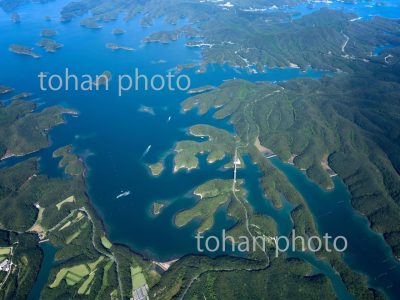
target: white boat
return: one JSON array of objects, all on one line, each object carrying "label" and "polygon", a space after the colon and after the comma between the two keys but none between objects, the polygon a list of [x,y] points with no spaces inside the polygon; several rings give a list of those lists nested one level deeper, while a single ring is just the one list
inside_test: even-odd
[{"label": "white boat", "polygon": [[119,199],[123,197],[129,196],[131,193],[130,191],[126,191],[124,192],[123,192],[116,196],[116,199]]},{"label": "white boat", "polygon": [[146,156],[149,152],[152,146],[153,145],[149,145],[146,149],[142,155],[142,158]]}]

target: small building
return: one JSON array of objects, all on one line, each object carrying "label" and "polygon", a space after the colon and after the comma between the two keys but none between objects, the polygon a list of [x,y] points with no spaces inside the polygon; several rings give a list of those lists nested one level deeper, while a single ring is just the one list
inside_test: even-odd
[{"label": "small building", "polygon": [[148,294],[149,289],[147,284],[146,284],[141,287],[133,291],[133,298],[132,296],[131,300],[147,300],[149,299]]},{"label": "small building", "polygon": [[41,242],[47,241],[46,240],[46,233],[44,232],[38,232],[37,235],[38,233],[38,237],[40,241]]},{"label": "small building", "polygon": [[11,267],[12,263],[10,260],[6,259],[4,261],[0,263],[0,271],[6,272],[10,272],[9,271]]}]

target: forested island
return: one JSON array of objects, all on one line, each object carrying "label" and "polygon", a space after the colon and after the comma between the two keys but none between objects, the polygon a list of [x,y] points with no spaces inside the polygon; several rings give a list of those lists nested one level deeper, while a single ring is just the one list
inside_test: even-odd
[{"label": "forested island", "polygon": [[112,34],[117,36],[121,35],[125,33],[125,30],[120,28],[115,28],[112,30]]},{"label": "forested island", "polygon": [[43,37],[49,38],[52,37],[56,36],[58,34],[57,31],[50,29],[45,29],[41,31],[40,35]]},{"label": "forested island", "polygon": [[51,39],[45,38],[43,38],[37,42],[37,46],[43,47],[47,52],[56,52],[58,49],[63,47],[63,44],[57,42]]},{"label": "forested island", "polygon": [[108,48],[112,50],[119,50],[132,51],[136,50],[134,48],[120,45],[112,43],[107,43],[106,46],[106,48]]},{"label": "forested island", "polygon": [[21,45],[13,44],[9,46],[9,51],[13,52],[17,54],[23,55],[30,56],[34,58],[40,58],[40,55],[37,54],[33,52],[33,48],[28,47]]}]

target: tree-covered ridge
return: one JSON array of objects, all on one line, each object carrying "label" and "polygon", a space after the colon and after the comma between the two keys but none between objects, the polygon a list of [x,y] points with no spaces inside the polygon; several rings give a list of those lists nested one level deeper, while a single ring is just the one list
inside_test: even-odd
[{"label": "tree-covered ridge", "polygon": [[34,103],[20,100],[15,100],[6,106],[0,104],[0,157],[19,156],[39,150],[48,146],[48,134],[49,130],[58,125],[64,123],[63,114],[76,114],[71,110],[60,107],[48,107],[41,111],[37,111]]},{"label": "tree-covered ridge", "polygon": [[399,44],[397,33],[400,27],[399,22],[378,17],[371,20],[357,20],[355,15],[338,11],[326,9],[321,10],[292,21],[282,21],[281,17],[275,15],[265,23],[265,15],[257,16],[244,12],[235,14],[226,12],[222,13],[220,17],[201,21],[196,32],[189,32],[187,26],[169,32],[153,33],[145,41],[171,41],[176,39],[180,34],[190,38],[194,36],[200,36],[204,38],[186,42],[188,46],[202,48],[203,65],[216,63],[221,64],[227,63],[231,65],[243,68],[255,66],[261,71],[266,67],[299,67],[304,70],[310,67],[333,71],[349,71],[348,62],[354,60],[368,60],[377,46],[389,44]]},{"label": "tree-covered ridge", "polygon": [[[200,198],[195,206],[189,209],[179,212],[175,217],[174,223],[179,227],[184,226],[195,219],[200,219],[201,223],[198,229],[198,232],[202,233],[212,228],[214,222],[215,214],[219,207],[226,203],[230,203],[234,198],[232,191],[233,180],[224,180],[216,179],[207,182],[195,189],[194,194]],[[242,182],[238,182],[237,192],[241,198],[245,194],[241,187]]]},{"label": "tree-covered ridge", "polygon": [[[134,290],[147,284],[150,288],[157,281],[159,276],[153,264],[123,246],[112,244],[107,238],[103,225],[92,208],[87,196],[84,177],[85,169],[83,161],[74,154],[72,146],[68,145],[53,152],[53,159],[57,160],[65,176],[59,177],[48,177],[39,170],[39,158],[33,157],[0,169],[0,260],[7,259],[12,262],[8,272],[0,272],[0,299],[25,299],[31,290],[39,272],[43,254],[39,246],[39,241],[49,242],[57,248],[56,261],[41,295],[42,299],[68,298],[83,297],[106,299],[112,295],[116,298],[130,297]],[[76,112],[59,107],[50,107],[38,112],[34,103],[17,100],[27,97],[29,93],[23,93],[13,97],[13,101],[7,106],[0,106],[0,125],[1,143],[7,156],[26,154],[48,146],[48,130],[55,126],[64,122],[63,114]],[[11,90],[4,87],[4,91]]]},{"label": "tree-covered ridge", "polygon": [[350,21],[357,17],[352,14],[326,9],[321,10],[305,16],[290,23],[274,22],[265,22],[262,18],[255,19],[245,16],[237,18],[231,18],[219,24],[214,21],[209,24],[204,24],[202,32],[205,37],[205,42],[214,46],[204,48],[203,53],[204,60],[208,63],[222,63],[226,62],[243,67],[255,64],[261,71],[265,66],[272,67],[298,66],[304,70],[310,66],[314,68],[335,71],[339,69],[347,71],[348,60],[361,59],[367,59],[371,53],[377,46],[390,43],[398,43],[399,39],[395,34],[399,28],[398,22],[376,17],[370,21]]},{"label": "tree-covered ridge", "polygon": [[[255,252],[248,253],[248,258],[256,263],[252,266],[242,267],[239,259],[235,268],[227,267],[219,261],[215,260],[215,266],[199,266],[191,271],[177,268],[180,264],[184,264],[193,258],[183,258],[177,266],[163,276],[160,281],[151,291],[157,299],[170,299],[174,297],[185,298],[191,296],[195,298],[201,295],[200,290],[207,290],[207,295],[213,296],[213,291],[229,287],[239,294],[242,290],[236,291],[229,283],[222,281],[210,288],[209,282],[200,280],[203,276],[212,277],[214,273],[222,272],[228,276],[237,277],[239,281],[255,277],[261,286],[267,283],[258,277],[265,279],[265,275],[274,270],[273,266],[279,265],[280,270],[290,267],[291,260],[273,257],[274,244],[269,242],[271,237],[276,236],[276,221],[268,215],[257,215],[247,200],[247,193],[239,187],[242,183],[241,179],[231,185],[232,181],[215,179],[207,182],[196,189],[195,193],[201,198],[194,207],[180,212],[176,215],[175,222],[178,226],[183,226],[195,218],[201,219],[199,232],[203,232],[211,227],[215,211],[221,203],[227,203],[226,213],[234,219],[236,223],[226,232],[236,240],[244,236],[250,239],[255,236],[266,236],[267,246],[265,251],[256,246]],[[261,184],[267,197],[266,202],[269,198],[277,207],[281,206],[282,197],[294,205],[291,215],[296,236],[310,237],[318,234],[312,215],[305,201],[283,173],[274,167],[263,152],[266,148],[261,145],[259,141],[263,136],[255,120],[255,112],[260,104],[280,96],[286,92],[284,87],[266,83],[255,84],[241,80],[225,82],[220,88],[210,92],[192,97],[183,103],[183,112],[197,107],[202,115],[212,109],[216,110],[214,116],[221,119],[229,117],[231,122],[235,125],[238,136],[235,140],[235,153],[240,149],[240,153],[249,155],[252,161],[258,165],[262,173]],[[382,295],[375,290],[367,288],[368,284],[364,276],[353,271],[344,262],[342,257],[336,253],[328,253],[324,251],[318,254],[318,258],[326,261],[338,272],[350,294],[357,299],[381,299]],[[291,292],[302,297],[310,292],[306,283],[299,277],[289,279],[287,275],[286,280],[293,280],[298,283],[297,287],[289,290],[283,288],[274,296],[283,298],[289,295],[294,297]],[[321,284],[327,279],[317,275],[314,279]],[[160,291],[166,292],[166,285],[173,287],[164,294],[159,294]],[[273,112],[279,120],[280,112]],[[304,266],[308,266],[307,262],[300,261]],[[327,169],[322,171],[329,177]],[[269,148],[268,153],[274,153]],[[257,288],[253,293],[259,293]],[[195,288],[199,281],[199,288]]]},{"label": "tree-covered ridge", "polygon": [[374,230],[383,233],[397,257],[400,253],[400,209],[400,163],[399,150],[400,122],[398,112],[400,91],[398,66],[372,64],[363,71],[358,70],[350,75],[339,75],[332,78],[328,77],[318,81],[309,79],[292,80],[279,86],[279,91],[267,97],[265,90],[275,88],[270,84],[254,84],[239,80],[235,80],[225,83],[217,90],[190,98],[183,103],[183,109],[187,110],[197,106],[201,114],[219,106],[214,115],[217,119],[228,117],[236,126],[240,137],[244,136],[248,130],[243,121],[248,120],[252,123],[250,129],[252,142],[258,137],[262,145],[270,149],[286,161],[292,160],[296,166],[306,170],[309,177],[324,187],[329,187],[331,183],[326,163],[344,180],[351,193],[354,207],[367,216]]},{"label": "tree-covered ridge", "polygon": [[[109,0],[94,1],[86,0],[80,1],[71,1],[67,6],[65,12],[68,16],[73,17],[89,11],[104,18],[108,11],[114,14],[118,12],[127,10],[142,11],[146,13],[149,8],[154,8],[167,9],[172,11],[176,14],[178,14],[178,10],[173,8],[176,5],[195,5],[200,3],[204,6],[209,7],[216,7],[220,9],[224,9],[224,4],[219,1],[209,1],[185,0],[164,1],[160,0],[145,1],[139,0],[126,1],[120,0],[115,1]],[[282,7],[306,2],[306,0],[231,0],[230,2],[233,7],[240,9],[247,9],[251,8],[256,9],[262,9],[269,8],[273,6],[277,6]],[[0,7],[9,12],[14,10],[25,4],[32,2],[37,3],[46,3],[52,0],[41,0],[37,1],[25,0],[0,0]]]},{"label": "tree-covered ridge", "polygon": [[[42,256],[38,244],[39,239],[49,239],[51,243],[57,247],[56,259],[58,263],[53,267],[49,279],[41,295],[42,299],[53,299],[60,297],[71,299],[77,296],[84,297],[105,299],[111,294],[118,298],[131,296],[136,284],[140,285],[147,284],[151,287],[159,276],[151,263],[122,246],[113,244],[109,242],[104,231],[103,225],[92,208],[86,195],[82,164],[72,152],[72,148],[68,146],[55,151],[55,157],[60,157],[60,165],[69,176],[65,178],[50,178],[38,172],[38,160],[34,158],[27,160],[12,167],[0,169],[0,220],[1,226],[0,230],[14,237],[10,242],[23,239],[29,241],[29,253],[38,253],[33,256],[26,254],[25,263],[17,261],[18,251],[11,258],[15,264],[9,278],[5,281],[5,289],[1,299],[15,299],[16,295],[26,295],[32,287],[38,271]],[[31,276],[27,281],[25,276],[19,276],[23,272]],[[131,269],[135,269],[135,278]],[[16,250],[24,246],[17,246]]]},{"label": "tree-covered ridge", "polygon": [[[224,166],[227,168],[233,166],[235,153],[235,138],[225,130],[202,124],[193,126],[189,130],[190,135],[204,139],[203,141],[196,141],[190,140],[180,141],[175,145],[174,171],[178,171],[180,169],[186,169],[190,170],[199,166],[198,154],[207,154],[207,162],[210,164],[223,159],[226,157],[230,157],[231,161]],[[238,153],[238,159],[242,164],[242,159],[240,153]]]},{"label": "tree-covered ridge", "polygon": [[[380,93],[374,94],[363,86],[352,93],[342,92],[344,87],[352,89],[351,84],[361,85],[377,74],[382,81],[398,82],[395,70],[390,68],[386,74],[380,66],[346,86],[347,74],[341,82],[327,84],[324,80],[316,84],[310,80],[288,82],[280,86],[242,82],[213,95],[213,102],[201,97],[187,107],[199,106],[203,112],[216,107],[218,118],[231,117],[238,131],[240,140],[219,129],[210,127],[209,141],[201,142],[183,141],[179,150],[190,150],[187,156],[194,162],[198,153],[208,152],[218,158],[233,154],[239,145],[263,171],[262,184],[267,195],[278,208],[283,197],[297,206],[291,214],[297,232],[305,237],[316,233],[312,215],[297,192],[284,175],[271,165],[261,152],[275,153],[307,171],[309,176],[328,189],[332,185],[328,164],[346,180],[354,195],[359,192],[359,205],[364,208],[365,200],[372,212],[378,211],[379,226],[396,225],[391,218],[398,217],[396,205],[393,215],[387,215],[385,209],[393,211],[392,202],[397,202],[398,172],[393,172],[398,148],[387,149],[398,142],[398,103],[392,104],[392,97],[398,97],[397,91],[385,96],[386,109],[381,110],[379,105],[371,110],[367,109]],[[3,201],[14,201],[18,219],[27,211],[27,223],[17,224],[22,228],[50,238],[51,242],[59,247],[57,262],[42,295],[42,299],[65,298],[128,298],[139,283],[146,282],[151,286],[151,296],[157,299],[183,298],[188,299],[281,298],[306,299],[335,298],[330,281],[323,275],[311,276],[312,266],[304,261],[282,257],[270,261],[260,252],[248,259],[228,258],[184,257],[160,278],[153,265],[125,248],[111,243],[107,238],[101,223],[88,204],[82,177],[83,165],[73,153],[70,145],[57,150],[54,155],[68,177],[56,179],[37,174],[37,166],[11,169],[6,169]],[[348,30],[330,32],[337,24],[324,24],[322,32],[311,23],[305,25],[297,23],[287,31],[275,22],[265,25],[243,13],[235,21],[229,13],[222,15],[217,5],[186,1],[175,8],[170,5],[175,1],[84,1],[72,3],[70,16],[83,14],[91,8],[96,18],[82,22],[90,27],[97,24],[96,20],[108,20],[116,17],[122,7],[134,15],[151,4],[151,13],[146,13],[141,24],[150,25],[153,19],[168,11],[167,21],[174,22],[183,16],[204,21],[200,28],[210,30],[218,43],[220,37],[238,38],[239,48],[229,39],[204,49],[206,62],[228,63],[244,67],[255,63],[262,69],[265,60],[271,66],[298,66],[305,68],[310,64],[319,68],[332,67],[350,71],[349,62],[357,59],[370,60],[369,54],[376,45],[397,42],[397,38],[369,27],[356,27],[357,35],[353,37]],[[29,242],[20,256],[15,256],[18,266],[18,276],[12,276],[0,298],[24,298],[35,276],[40,260],[36,234],[3,231],[22,239],[28,235]],[[258,234],[275,235],[275,224],[271,218],[253,214],[250,206],[244,202],[245,193],[239,193],[240,200],[230,202],[228,212],[237,222],[228,233],[234,236],[251,234],[246,223],[250,223],[252,232]],[[233,197],[231,181],[220,185],[211,180],[195,192],[206,196],[192,210],[183,212],[185,218],[197,215],[206,219],[201,229],[209,228],[217,205]],[[350,293],[358,299],[381,299],[380,295],[372,289],[368,290],[365,278],[349,269],[339,257],[324,257],[341,276]],[[382,231],[393,247],[397,248],[398,230],[385,227]],[[167,40],[188,32],[200,35],[199,31],[184,30],[171,33],[163,32],[160,39]],[[269,31],[280,29],[279,36],[284,38],[282,43],[271,33],[266,44],[264,29]],[[384,56],[376,59],[383,64],[393,64],[397,57]],[[383,20],[380,26],[390,33],[395,22]],[[234,5],[250,5],[256,1],[233,0]],[[243,49],[242,45],[260,45],[265,50]],[[248,24],[263,29],[253,36]],[[6,247],[11,245],[18,239],[5,237]],[[387,196],[381,207],[376,208],[375,201]],[[209,20],[209,12],[218,13],[217,21]],[[322,45],[314,42],[307,34],[315,34]],[[344,101],[332,104],[332,95]],[[389,111],[393,112],[389,123],[384,119]],[[159,163],[154,169],[155,175],[163,169]],[[333,53],[323,46],[328,43],[335,49]],[[327,59],[322,59],[325,53],[313,52],[327,50]],[[386,85],[372,87],[387,91]],[[347,165],[356,166],[356,170],[347,170]],[[226,20],[230,22],[226,28],[220,25]],[[379,151],[369,151],[377,145],[381,147]],[[354,101],[359,95],[367,101]],[[325,104],[331,116],[323,112]],[[347,17],[342,23],[352,25]],[[367,162],[360,162],[360,152]],[[366,174],[366,184],[360,174]],[[382,221],[381,213],[389,218]],[[32,267],[21,271],[20,266]],[[237,32],[230,36],[233,27]],[[63,15],[68,20],[68,10]],[[25,197],[32,192],[34,197]],[[187,45],[199,46],[194,42]],[[35,188],[30,186],[33,179]],[[353,113],[360,108],[361,113]]]},{"label": "tree-covered ridge", "polygon": [[312,269],[310,265],[296,259],[287,259],[282,257],[273,261],[270,267],[266,268],[256,261],[227,257],[212,259],[204,257],[187,257],[174,264],[150,293],[151,298],[156,299],[269,299],[322,299],[336,299],[330,282],[324,276],[309,276]]},{"label": "tree-covered ridge", "polygon": [[[204,70],[206,65],[215,63],[220,64],[228,63],[232,66],[262,70],[266,67],[299,67],[304,70],[310,67],[333,71],[349,71],[349,61],[360,60],[369,60],[376,47],[389,44],[399,44],[397,33],[400,27],[398,21],[376,17],[370,20],[358,20],[356,15],[328,9],[323,9],[294,20],[292,14],[280,9],[276,10],[268,10],[269,7],[283,8],[306,2],[302,0],[294,0],[278,1],[274,0],[254,1],[242,0],[228,1],[233,5],[232,9],[226,9],[222,3],[211,1],[184,0],[164,1],[157,0],[145,1],[136,0],[126,1],[116,1],[104,0],[98,1],[82,0],[68,3],[60,13],[63,21],[68,21],[75,17],[79,17],[91,12],[91,17],[81,20],[82,24],[95,24],[95,28],[103,27],[96,22],[115,20],[123,12],[127,21],[140,14],[142,26],[151,26],[156,18],[164,17],[167,23],[175,24],[184,19],[188,21],[184,26],[168,31],[154,32],[144,39],[145,42],[159,42],[166,43],[175,40],[181,36],[186,36],[188,47],[201,47],[202,55],[201,69]],[[268,13],[256,13],[252,10],[262,8],[267,9]]]},{"label": "tree-covered ridge", "polygon": [[[207,64],[217,63],[222,64],[226,63],[239,67],[256,67],[259,71],[266,67],[299,67],[304,70],[310,67],[333,71],[349,71],[348,64],[350,60],[370,60],[373,51],[379,46],[399,43],[398,31],[399,27],[398,21],[376,17],[370,20],[359,20],[356,15],[328,9],[323,9],[296,19],[284,8],[310,2],[303,0],[288,0],[284,1],[268,0],[253,1],[245,0],[229,1],[230,10],[217,1],[178,0],[170,1],[153,0],[149,1],[132,0],[128,1],[116,1],[104,0],[98,1],[83,0],[69,2],[60,12],[62,21],[69,21],[73,18],[82,16],[90,12],[91,17],[81,20],[82,24],[92,23],[96,29],[102,27],[98,22],[114,20],[123,13],[127,22],[137,15],[141,15],[141,25],[150,27],[156,18],[164,17],[166,23],[176,24],[180,20],[184,19],[188,21],[186,25],[169,31],[153,32],[144,41],[148,42],[157,41],[165,43],[172,41],[183,35],[188,39],[187,46],[202,48],[202,71]],[[266,9],[261,13],[254,13],[259,9]],[[3,0],[0,5],[9,1]],[[30,2],[23,0],[21,4]],[[272,6],[277,9],[269,10]]]},{"label": "tree-covered ridge", "polygon": [[[121,245],[113,245],[107,238],[103,225],[92,208],[87,197],[84,176],[84,164],[73,152],[73,146],[69,145],[56,150],[53,154],[53,159],[57,159],[66,176],[51,178],[39,171],[39,159],[34,157],[24,160],[9,167],[0,168],[0,254],[4,252],[7,256],[1,255],[0,260],[8,259],[12,264],[8,272],[0,272],[0,299],[25,299],[31,290],[39,272],[43,254],[39,246],[39,241],[47,241],[57,247],[56,261],[41,295],[42,299],[68,298],[83,297],[106,299],[111,295],[116,298],[130,297],[133,290],[145,285],[152,286],[159,277],[153,264]],[[18,100],[28,97],[28,92],[14,96],[10,105],[0,107],[0,130],[2,151],[1,156],[23,155],[48,146],[48,130],[55,126],[64,122],[63,114],[76,112],[60,107],[50,107],[38,112],[34,103]],[[6,93],[10,88],[2,87],[2,92]]]},{"label": "tree-covered ridge", "polygon": [[[228,11],[220,1],[177,0],[170,1],[154,0],[143,1],[137,0],[126,1],[122,0],[113,1],[109,0],[94,1],[88,0],[83,0],[79,1],[72,1],[65,6],[61,12],[63,20],[68,21],[77,16],[81,16],[90,11],[97,20],[111,20],[117,18],[121,12],[127,13],[125,17],[127,21],[141,12],[144,16],[141,22],[145,27],[151,25],[154,19],[162,16],[166,16],[166,21],[170,23],[174,23],[183,18],[187,18],[194,23],[200,21],[207,20],[214,17],[216,13],[224,13]],[[307,2],[304,0],[233,0],[229,3],[236,9],[241,10],[252,8],[268,8],[273,6],[280,7],[290,6]]]}]

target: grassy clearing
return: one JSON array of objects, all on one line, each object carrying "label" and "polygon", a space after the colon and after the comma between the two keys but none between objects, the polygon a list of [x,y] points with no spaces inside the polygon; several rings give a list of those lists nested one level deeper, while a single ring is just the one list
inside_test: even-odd
[{"label": "grassy clearing", "polygon": [[76,217],[75,222],[79,222],[81,220],[83,220],[81,219],[85,216],[82,212],[78,212],[77,216]]},{"label": "grassy clearing", "polygon": [[118,291],[117,290],[112,290],[114,291],[110,294],[110,298],[113,299],[111,300],[118,299]]},{"label": "grassy clearing", "polygon": [[63,227],[60,227],[59,231],[61,231],[67,228],[71,225],[80,221],[85,217],[84,213],[83,213],[79,211],[77,213],[71,216],[70,216],[69,220],[65,222],[62,226]]},{"label": "grassy clearing", "polygon": [[69,221],[65,223],[65,224],[58,230],[61,231],[69,227],[72,223],[73,222]]},{"label": "grassy clearing", "polygon": [[100,256],[95,262],[84,264],[77,265],[70,268],[64,268],[59,271],[53,283],[48,287],[53,288],[57,288],[60,284],[64,278],[69,286],[73,286],[75,285],[87,276],[90,275],[80,288],[81,294],[85,294],[87,291],[88,286],[89,286],[93,279],[90,278],[95,272],[96,267],[104,260],[104,256]]},{"label": "grassy clearing", "polygon": [[37,221],[36,223],[38,224],[42,224],[41,223],[43,219],[43,214],[45,209],[43,208],[39,208],[38,216]]},{"label": "grassy clearing", "polygon": [[66,243],[67,244],[69,244],[74,240],[81,234],[81,230],[79,230],[77,231],[68,237],[67,236]]},{"label": "grassy clearing", "polygon": [[1,248],[0,249],[0,256],[6,256],[10,254],[12,249],[11,247],[3,247]]},{"label": "grassy clearing", "polygon": [[54,282],[50,285],[50,288],[57,288],[63,279],[65,278],[68,285],[72,286],[81,281],[83,277],[87,276],[90,272],[89,268],[84,264],[82,264],[69,268],[64,268],[59,271]]},{"label": "grassy clearing", "polygon": [[111,249],[112,245],[112,244],[104,234],[101,238],[102,245],[107,249]]},{"label": "grassy clearing", "polygon": [[104,287],[104,289],[108,287],[109,283],[108,277],[108,273],[112,266],[114,262],[110,260],[106,265],[104,268],[104,272],[102,284],[102,290]]},{"label": "grassy clearing", "polygon": [[67,203],[74,203],[75,201],[75,197],[73,196],[71,196],[69,197],[64,200],[60,202],[56,205],[57,209],[60,210],[63,205]]},{"label": "grassy clearing", "polygon": [[139,267],[131,267],[131,268],[132,288],[135,290],[146,284],[146,280],[142,272],[142,269]]},{"label": "grassy clearing", "polygon": [[98,265],[99,264],[104,260],[104,256],[100,256],[95,262],[91,263],[88,264],[88,268],[89,267],[91,271],[94,271]]},{"label": "grassy clearing", "polygon": [[88,275],[89,270],[86,264],[83,264],[73,267],[69,270],[70,272],[75,274],[81,277]]},{"label": "grassy clearing", "polygon": [[94,272],[89,275],[89,276],[81,286],[78,290],[78,294],[83,295],[83,294],[88,295],[90,291],[89,285],[90,286],[91,282],[92,283],[95,276],[95,272]]},{"label": "grassy clearing", "polygon": [[75,285],[82,280],[83,277],[81,277],[76,274],[72,273],[68,273],[66,276],[66,281],[69,286],[73,286]]},{"label": "grassy clearing", "polygon": [[48,287],[53,288],[54,288],[58,287],[61,282],[65,277],[68,271],[68,269],[61,269],[56,276],[56,277],[53,283]]},{"label": "grassy clearing", "polygon": [[[112,279],[110,280],[109,276],[109,272],[112,267],[114,263],[114,261],[110,260],[105,264],[103,271],[102,279],[101,284],[101,288],[98,290],[100,291],[99,294],[104,294],[104,292],[108,289],[110,285],[110,281],[112,281]],[[90,288],[89,290],[88,294],[90,292]]]}]

